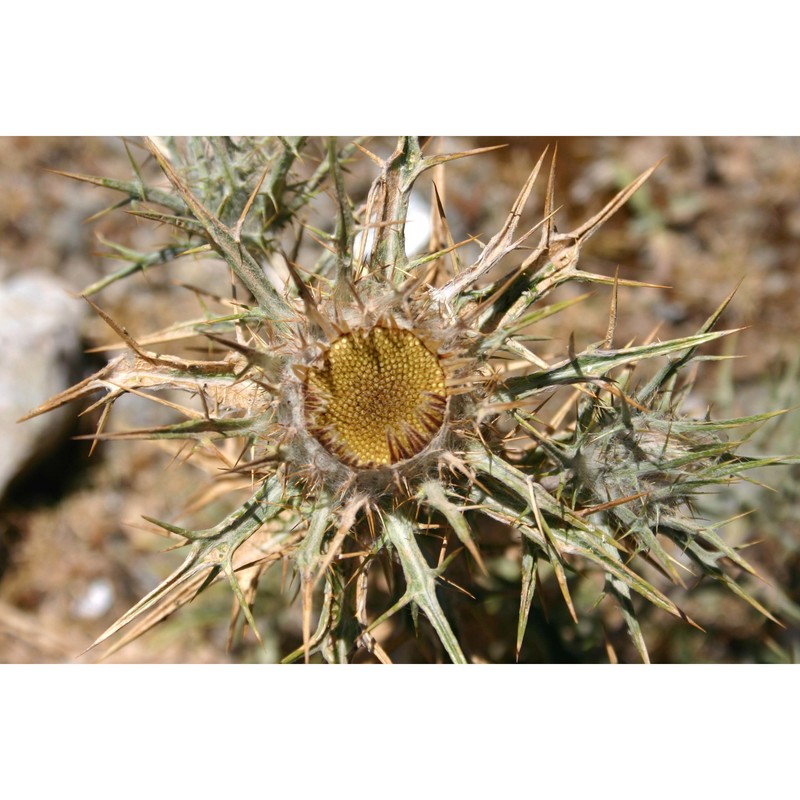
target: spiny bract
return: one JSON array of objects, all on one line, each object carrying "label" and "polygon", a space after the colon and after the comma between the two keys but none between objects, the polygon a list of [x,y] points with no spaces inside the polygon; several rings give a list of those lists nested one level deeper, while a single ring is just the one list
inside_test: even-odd
[{"label": "spiny bract", "polygon": [[[585,223],[567,234],[554,228],[554,156],[546,189],[544,215],[531,229],[518,233],[523,211],[546,156],[540,157],[499,231],[483,244],[475,262],[463,265],[435,187],[433,234],[428,252],[414,258],[405,251],[405,228],[412,187],[422,172],[469,154],[426,155],[414,137],[403,137],[385,161],[355,142],[341,149],[333,139],[314,171],[306,169],[312,151],[306,139],[144,141],[169,182],[167,189],[145,185],[139,173],[133,182],[74,175],[69,176],[123,192],[137,216],[175,227],[179,244],[148,254],[123,253],[132,264],[83,291],[87,297],[126,275],[185,255],[210,251],[223,259],[254,302],[235,299],[224,314],[186,325],[185,336],[206,336],[217,357],[196,361],[150,352],[97,308],[128,348],[99,372],[31,413],[103,391],[98,439],[113,402],[127,391],[178,389],[201,398],[200,409],[185,407],[186,422],[128,435],[192,440],[197,451],[220,437],[242,440],[242,457],[234,469],[251,475],[255,491],[247,502],[210,530],[191,530],[151,519],[190,547],[184,564],[115,623],[95,644],[128,627],[113,648],[139,635],[189,601],[216,577],[227,576],[245,620],[259,636],[251,610],[259,577],[272,565],[287,558],[293,564],[302,606],[303,645],[286,659],[321,654],[328,661],[348,660],[361,647],[387,662],[391,656],[371,632],[406,606],[425,615],[451,661],[465,662],[470,644],[456,635],[441,592],[454,590],[447,572],[462,549],[449,546],[454,535],[476,568],[486,574],[480,544],[486,518],[507,527],[519,555],[521,586],[516,651],[522,646],[540,563],[549,563],[571,614],[576,617],[566,574],[577,565],[601,570],[643,661],[649,660],[632,592],[679,618],[683,612],[635,568],[644,559],[678,583],[688,557],[700,573],[718,579],[769,616],[730,574],[751,567],[692,511],[692,495],[764,462],[737,456],[721,431],[765,419],[769,415],[718,422],[686,418],[679,409],[689,384],[678,377],[700,346],[726,334],[712,330],[727,300],[695,336],[614,348],[617,286],[638,284],[584,271],[577,266],[582,244],[645,182],[655,167],[644,172]],[[553,289],[571,280],[612,286],[612,319],[604,341],[551,364],[529,346],[531,326],[572,302],[541,304]],[[343,167],[356,158],[371,158],[378,172],[364,204],[356,207],[345,192]],[[322,189],[336,200],[337,213],[326,230],[312,229],[307,212]],[[564,384],[576,387],[559,412],[546,421],[539,413],[544,400]],[[631,364],[658,357],[663,365],[643,386],[633,385]],[[378,611],[367,605],[370,589],[382,579],[395,599]],[[297,263],[304,234],[321,245],[317,263]]]}]

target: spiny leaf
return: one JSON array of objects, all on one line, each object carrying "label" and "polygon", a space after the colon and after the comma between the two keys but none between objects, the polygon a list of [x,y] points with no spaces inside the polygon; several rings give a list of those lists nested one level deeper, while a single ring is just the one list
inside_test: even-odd
[{"label": "spiny leaf", "polygon": [[606,373],[613,368],[644,359],[658,357],[689,349],[693,349],[700,345],[730,334],[732,330],[693,335],[659,343],[655,343],[610,351],[596,350],[582,353],[548,370],[534,373],[530,375],[508,379],[505,383],[505,388],[498,392],[501,398],[519,400],[549,386],[587,381]]},{"label": "spiny leaf", "polygon": [[515,653],[516,660],[518,661],[527,625],[536,585],[537,567],[537,551],[529,539],[523,537],[521,545],[522,549],[521,564],[521,581],[520,606],[518,620]]},{"label": "spiny leaf", "polygon": [[212,242],[242,282],[253,295],[261,306],[278,319],[292,312],[267,279],[262,269],[242,244],[236,241],[231,230],[226,226],[197,199],[156,145],[147,138],[145,144],[165,174],[197,219],[203,226]]},{"label": "spiny leaf", "polygon": [[[617,577],[610,573],[606,573],[606,582],[608,589],[616,600],[619,608],[635,646],[644,663],[649,664],[650,660],[646,645],[631,598],[629,586]],[[600,544],[612,559],[619,561],[619,554],[614,548],[604,542]]]},{"label": "spiny leaf", "polygon": [[[282,511],[291,497],[287,497],[282,480],[276,475],[265,480],[250,500],[211,529],[191,538],[190,551],[182,565],[152,591],[125,613],[92,644],[90,649],[97,646],[122,629],[158,606],[169,603],[169,598],[179,596],[181,605],[189,601],[223,570],[232,571],[232,559],[239,547],[263,525]],[[191,593],[188,597],[181,592],[189,584],[191,588]],[[159,621],[164,617],[158,616],[154,621]],[[176,609],[170,606],[169,613]]]},{"label": "spiny leaf", "polygon": [[83,435],[74,437],[79,440],[98,440],[102,441],[117,440],[148,439],[206,439],[208,433],[216,434],[221,437],[240,436],[252,429],[255,421],[249,418],[237,419],[227,419],[223,418],[211,419],[204,419],[189,420],[165,426],[109,433],[99,433]]},{"label": "spiny leaf", "polygon": [[[661,388],[688,363],[693,356],[697,347],[704,342],[699,341],[691,347],[678,359],[668,363],[636,394],[635,399],[644,406],[650,403]],[[741,284],[741,280],[737,285],[708,318],[698,331],[698,335],[706,334],[714,327]]]},{"label": "spiny leaf", "polygon": [[101,241],[111,247],[119,257],[131,262],[128,266],[124,267],[84,288],[81,292],[81,296],[88,297],[97,293],[112,284],[138,272],[144,272],[150,268],[169,263],[189,252],[180,247],[166,247],[152,253],[140,253],[124,248],[120,245],[101,239]]},{"label": "spiny leaf", "polygon": [[538,175],[547,150],[545,149],[520,192],[501,230],[489,240],[475,264],[452,278],[445,286],[432,292],[438,302],[445,304],[450,302],[478,280],[507,254],[519,246],[520,242],[513,242],[513,237],[520,220],[522,212]]},{"label": "spiny leaf", "polygon": [[[563,552],[583,556],[617,577],[634,590],[654,604],[673,615],[699,627],[668,598],[627,566],[610,558],[600,545],[605,542],[618,550],[624,550],[622,545],[608,536],[608,532],[598,529],[555,502],[551,495],[535,482],[532,486],[537,502],[543,512],[551,516],[550,531]],[[495,455],[475,449],[471,451],[470,463],[477,469],[495,478],[514,493],[525,503],[529,503],[531,485],[525,475]],[[488,509],[495,508],[501,512],[500,519],[517,527],[522,534],[532,539],[543,551],[547,551],[547,538],[537,529],[522,521],[518,512],[503,505],[492,496],[473,489],[469,498],[486,505]],[[556,524],[557,519],[562,526]]]},{"label": "spiny leaf", "polygon": [[152,187],[148,187],[135,181],[122,181],[106,178],[73,173],[52,169],[48,171],[71,179],[122,192],[137,200],[155,202],[172,210],[177,214],[185,213],[186,208],[182,202],[172,194]]},{"label": "spiny leaf", "polygon": [[412,601],[420,607],[432,625],[453,663],[467,663],[465,657],[436,596],[435,571],[429,567],[416,541],[416,537],[420,532],[414,523],[400,512],[386,512],[384,516],[384,528],[388,539],[400,558],[407,587],[406,592],[403,597],[404,604]]},{"label": "spiny leaf", "polygon": [[458,507],[448,501],[441,485],[438,481],[426,481],[420,488],[420,494],[428,505],[441,513],[447,520],[463,545],[467,548],[481,570],[484,574],[488,574],[487,570],[463,513]]},{"label": "spiny leaf", "polygon": [[729,575],[722,570],[717,563],[718,555],[710,553],[698,544],[696,540],[690,539],[685,546],[686,552],[702,569],[705,574],[720,582],[744,600],[768,619],[783,627],[782,623],[777,619]]}]

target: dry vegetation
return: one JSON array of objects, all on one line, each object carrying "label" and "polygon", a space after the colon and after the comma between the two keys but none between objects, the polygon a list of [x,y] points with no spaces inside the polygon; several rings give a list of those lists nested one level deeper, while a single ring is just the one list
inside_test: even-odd
[{"label": "dry vegetation", "polygon": [[[717,416],[740,416],[793,405],[798,386],[800,317],[796,312],[800,283],[800,141],[792,139],[559,139],[556,203],[565,207],[555,221],[565,231],[594,214],[604,201],[657,160],[665,158],[648,183],[588,244],[582,256],[583,269],[671,287],[666,289],[620,288],[617,341],[644,340],[657,326],[663,338],[693,334],[743,277],[745,281],[725,313],[723,328],[746,327],[737,337],[714,344],[709,352],[736,353],[743,358],[707,364],[693,401],[701,412],[710,401]],[[182,560],[181,553],[158,554],[171,542],[156,537],[141,516],[210,525],[232,508],[231,495],[219,495],[201,463],[176,464],[174,447],[138,441],[102,443],[87,460],[89,444],[77,440],[63,444],[6,499],[0,517],[0,662],[70,661]],[[715,501],[720,518],[753,511],[724,529],[731,545],[757,541],[745,554],[765,580],[745,580],[749,590],[784,623],[779,627],[715,583],[678,589],[670,597],[706,629],[704,633],[655,609],[643,608],[640,618],[653,662],[729,662],[796,661],[800,656],[800,548],[798,468],[786,466],[762,476],[773,489],[752,483],[723,491]],[[116,201],[112,193],[59,178],[44,169],[126,177],[130,168],[121,142],[103,139],[0,139],[0,269],[4,276],[39,268],[61,276],[79,290],[122,264],[97,254],[109,254],[108,239],[138,250],[169,242],[168,232],[117,211],[86,225],[81,221]],[[282,574],[277,570],[263,583],[254,612],[266,645],[263,652],[248,635],[228,643],[229,591],[218,585],[153,631],[111,657],[126,662],[277,661],[301,642],[301,610],[281,593]],[[445,204],[455,240],[497,231],[529,171],[550,139],[474,140],[448,140],[448,151],[508,142],[510,147],[448,166]],[[600,625],[588,614],[602,585],[589,578],[573,584],[580,623],[573,625],[551,575],[533,608],[522,661],[638,660],[619,613],[607,603],[598,607]],[[200,262],[184,259],[104,289],[102,307],[133,333],[153,331],[198,314],[198,299],[176,284],[189,283],[227,292],[226,278]],[[494,583],[475,599],[455,594],[451,601],[465,637],[485,661],[513,661],[520,581],[488,526],[480,534]],[[553,337],[552,349],[565,351],[572,332],[578,347],[604,336],[611,291],[594,286],[594,296],[536,329]],[[752,448],[773,453],[798,453],[800,422],[796,411],[770,423],[749,443]],[[160,423],[159,409],[131,396],[118,403],[108,423],[111,431]],[[107,327],[93,314],[87,315],[83,337],[90,351],[113,342]],[[399,638],[393,647],[393,660],[420,660],[419,644]],[[354,165],[351,188],[361,180],[365,193],[372,175],[368,162]],[[97,613],[89,600],[92,589],[109,595],[111,604]],[[75,433],[92,432],[97,418],[78,419]],[[97,371],[104,358],[88,354],[85,373]],[[387,153],[391,143],[372,142],[370,148]],[[586,290],[564,287],[562,300]],[[536,188],[533,203],[540,208],[543,188]],[[247,486],[229,486],[239,500]]]}]

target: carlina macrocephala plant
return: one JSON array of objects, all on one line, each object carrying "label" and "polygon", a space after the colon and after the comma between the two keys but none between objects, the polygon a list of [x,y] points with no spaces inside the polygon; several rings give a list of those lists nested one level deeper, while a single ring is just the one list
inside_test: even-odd
[{"label": "carlina macrocephala plant", "polygon": [[[416,625],[431,624],[440,661],[469,662],[470,648],[446,611],[446,593],[458,590],[448,573],[461,558],[478,581],[487,571],[480,545],[485,526],[502,527],[517,548],[521,578],[516,647],[518,657],[542,567],[548,564],[572,617],[577,621],[567,573],[600,571],[607,595],[616,603],[643,662],[650,660],[636,612],[644,601],[695,625],[665,593],[644,577],[644,563],[681,585],[684,570],[719,581],[771,619],[770,613],[736,580],[752,566],[718,533],[723,521],[704,521],[695,511],[695,495],[736,479],[746,470],[779,460],[738,456],[730,430],[762,422],[773,414],[716,421],[682,414],[699,348],[731,332],[714,330],[729,296],[694,336],[617,346],[614,340],[618,286],[645,285],[580,269],[581,247],[645,182],[656,167],[646,170],[576,229],[564,234],[555,228],[555,153],[550,160],[543,214],[528,230],[521,226],[526,203],[548,155],[539,158],[498,232],[483,242],[473,263],[463,263],[438,194],[445,162],[482,152],[430,155],[415,137],[403,137],[385,160],[359,142],[315,144],[302,138],[145,140],[145,146],[167,179],[166,188],[147,185],[133,156],[134,179],[129,181],[70,174],[73,178],[119,191],[135,216],[175,228],[175,245],[149,254],[113,246],[127,266],[84,290],[86,300],[116,280],[190,254],[208,253],[234,274],[238,292],[219,311],[170,329],[170,336],[205,337],[210,358],[191,360],[148,350],[90,300],[127,348],[100,371],[31,412],[31,416],[100,392],[96,438],[186,439],[192,451],[220,454],[219,439],[235,439],[239,456],[226,471],[250,476],[254,492],[246,502],[211,529],[194,530],[150,519],[189,549],[183,564],[99,637],[95,645],[114,637],[110,653],[165,619],[216,579],[226,578],[235,596],[234,622],[243,620],[259,635],[252,611],[260,576],[276,564],[292,565],[286,593],[302,605],[302,645],[285,659],[348,661],[359,648],[388,663],[392,656],[373,633],[383,622],[410,610]],[[577,301],[544,302],[555,288],[572,281],[610,286],[611,310],[604,340],[550,363],[536,350],[535,324]],[[129,392],[144,394],[181,411],[184,422],[118,434],[103,433],[114,400]],[[433,241],[424,256],[407,254],[404,227],[416,178],[435,168]],[[376,176],[364,204],[354,205],[345,188],[346,167],[356,158],[372,159]],[[335,199],[336,213],[326,229],[312,228],[307,214],[322,191]],[[545,419],[540,409],[560,386],[569,394],[558,412]],[[320,246],[315,263],[297,263],[304,235]],[[196,404],[181,406],[158,397],[164,389],[186,391]],[[634,380],[634,364],[656,359],[648,379]],[[370,594],[379,581],[391,599],[377,610]]]}]

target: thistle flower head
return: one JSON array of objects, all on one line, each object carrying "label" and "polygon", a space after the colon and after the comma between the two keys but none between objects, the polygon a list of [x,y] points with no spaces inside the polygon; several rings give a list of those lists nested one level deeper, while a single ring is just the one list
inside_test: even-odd
[{"label": "thistle flower head", "polygon": [[324,447],[346,464],[358,469],[385,467],[413,458],[426,449],[444,424],[447,405],[444,370],[438,358],[413,332],[377,326],[367,330],[354,330],[337,338],[324,354],[320,365],[309,369],[305,385],[305,412],[308,429]]},{"label": "thistle flower head", "polygon": [[[228,578],[240,612],[258,635],[252,607],[257,580],[276,562],[291,561],[303,611],[302,647],[288,656],[344,661],[360,648],[388,661],[391,656],[372,632],[407,608],[424,613],[444,654],[456,662],[468,657],[442,602],[454,559],[467,557],[476,571],[488,574],[480,548],[486,520],[503,523],[518,557],[522,579],[516,652],[520,652],[536,587],[537,563],[549,563],[571,614],[576,615],[566,571],[591,567],[606,575],[607,593],[618,604],[641,658],[648,659],[636,612],[638,602],[650,602],[669,614],[688,619],[667,594],[644,577],[635,560],[644,559],[678,583],[677,555],[688,553],[700,574],[720,581],[769,615],[734,579],[735,572],[753,570],[695,511],[696,492],[764,462],[740,457],[719,432],[768,417],[721,421],[687,419],[681,414],[682,375],[699,347],[726,334],[713,329],[729,297],[695,336],[614,347],[617,288],[638,283],[583,270],[578,266],[582,245],[649,178],[652,167],[600,207],[596,215],[567,234],[555,231],[554,157],[542,215],[522,234],[518,229],[546,155],[534,167],[500,230],[485,242],[472,263],[463,263],[437,195],[434,242],[422,257],[406,254],[404,232],[411,191],[421,173],[472,153],[425,155],[416,139],[403,137],[390,157],[382,160],[355,143],[340,150],[333,140],[315,171],[299,169],[305,138],[146,144],[170,184],[167,189],[85,176],[70,176],[123,191],[139,216],[172,226],[181,238],[174,248],[133,257],[137,270],[184,255],[210,251],[231,270],[245,295],[183,328],[186,336],[204,336],[213,349],[209,358],[197,361],[151,352],[101,312],[129,349],[98,373],[32,413],[101,391],[101,426],[115,400],[127,391],[181,390],[201,397],[203,413],[185,407],[186,422],[126,435],[189,439],[198,451],[221,439],[237,439],[248,454],[232,470],[249,474],[256,488],[248,501],[211,529],[198,531],[152,520],[190,547],[184,564],[101,636],[98,643],[123,630],[116,648],[172,613],[218,576]],[[555,288],[574,281],[612,288],[611,322],[604,341],[548,361],[531,345],[526,332],[572,302],[546,303]],[[342,166],[360,153],[374,162],[376,177],[364,203],[356,206],[346,192]],[[323,187],[336,199],[337,213],[326,230],[311,229],[306,210]],[[537,410],[555,389],[575,387],[562,412],[545,419]],[[660,360],[662,367],[646,384],[635,385],[630,367],[648,358]],[[373,608],[380,563],[394,594],[382,610]],[[297,263],[305,231],[321,244],[316,262]],[[87,297],[134,270],[128,268],[84,290]],[[371,246],[357,233],[374,232]]]}]

